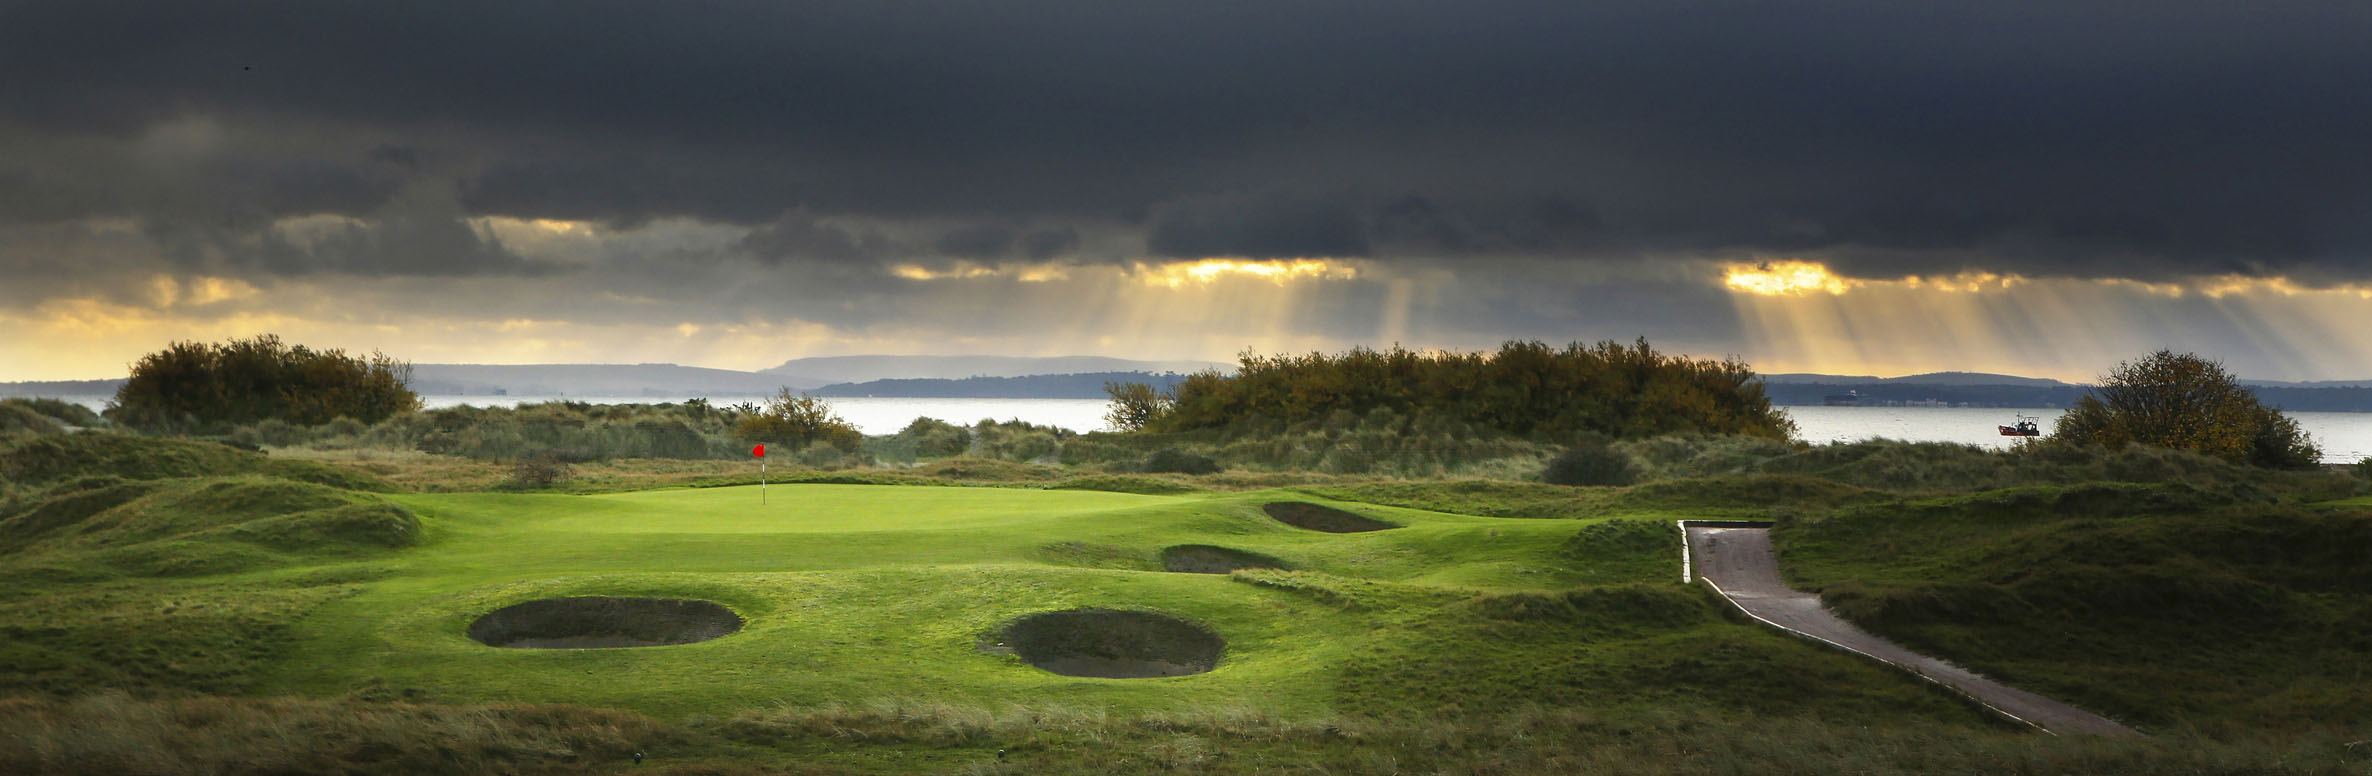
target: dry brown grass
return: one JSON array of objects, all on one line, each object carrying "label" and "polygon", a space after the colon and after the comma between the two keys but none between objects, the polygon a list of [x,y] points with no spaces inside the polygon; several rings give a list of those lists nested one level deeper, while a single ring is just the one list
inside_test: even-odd
[{"label": "dry brown grass", "polygon": [[346,701],[207,697],[151,701],[110,693],[71,699],[0,699],[0,773],[208,774],[283,773],[329,774],[581,772],[591,767],[631,762],[633,753],[668,743],[671,734],[660,723],[628,712],[560,706],[496,706],[456,707]]},{"label": "dry brown grass", "polygon": [[790,708],[667,725],[629,712],[562,706],[443,706],[339,700],[212,698],[145,700],[104,693],[75,699],[0,699],[0,774],[548,774],[552,773],[747,774],[963,773],[968,774],[1466,774],[1504,776],[1586,773],[1701,775],[1752,773],[2297,774],[2363,775],[2372,769],[2360,738],[2341,728],[2290,733],[2262,741],[2221,741],[2171,734],[2154,739],[2112,740],[1915,724],[1865,728],[1789,718],[1713,718],[1670,710],[1535,709],[1474,718],[1283,720],[1240,711],[1125,716],[1062,707],[987,709],[926,703]]},{"label": "dry brown grass", "polygon": [[[827,481],[888,484],[951,484],[1025,487],[1082,487],[1129,490],[1133,483],[1150,483],[1158,491],[1179,492],[1202,490],[1231,492],[1314,485],[1345,485],[1391,479],[1368,476],[1296,472],[1231,471],[1208,475],[1156,474],[1105,475],[1073,468],[966,457],[940,460],[909,467],[821,469],[776,463],[769,468],[774,482]],[[331,449],[292,447],[269,449],[272,457],[316,462],[368,473],[411,493],[469,492],[516,489],[512,463],[410,451],[369,448]],[[760,478],[754,461],[706,459],[612,459],[572,464],[569,476],[552,487],[563,492],[610,492],[664,487],[755,484]]]},{"label": "dry brown grass", "polygon": [[[467,492],[509,489],[515,475],[513,463],[409,451],[368,448],[330,449],[294,447],[270,449],[274,457],[318,462],[353,469],[377,476],[409,492]],[[696,459],[617,459],[571,464],[570,476],[555,486],[573,492],[614,491],[685,485],[735,477],[746,472],[754,483],[756,475],[753,463],[734,460]]]}]

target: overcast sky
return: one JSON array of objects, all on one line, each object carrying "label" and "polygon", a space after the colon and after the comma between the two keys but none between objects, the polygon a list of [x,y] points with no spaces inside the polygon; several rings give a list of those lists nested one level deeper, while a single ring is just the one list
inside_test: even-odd
[{"label": "overcast sky", "polygon": [[166,342],[276,332],[294,341],[431,362],[643,362],[759,369],[797,356],[866,353],[1094,354],[1185,359],[1354,346],[1487,347],[1508,339],[1649,339],[1669,351],[1744,357],[1765,370],[1883,374],[1960,368],[2082,379],[2159,346],[2205,353],[2252,377],[2372,378],[2372,5],[2359,2],[1340,2],[346,2],[73,1],[0,6],[0,380],[105,377]]}]

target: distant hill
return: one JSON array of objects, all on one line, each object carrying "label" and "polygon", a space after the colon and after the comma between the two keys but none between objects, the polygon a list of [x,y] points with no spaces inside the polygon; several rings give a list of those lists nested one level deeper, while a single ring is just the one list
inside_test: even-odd
[{"label": "distant hill", "polygon": [[1106,399],[1104,385],[1108,382],[1126,382],[1145,383],[1159,389],[1168,389],[1186,377],[1180,373],[1114,372],[1037,375],[1009,377],[974,377],[958,379],[889,379],[829,385],[812,391],[810,395],[830,397],[992,398]]},{"label": "distant hill", "polygon": [[[1977,407],[2068,408],[2091,387],[2046,379],[1980,373],[1944,372],[1890,378],[1795,373],[1764,375],[1766,392],[1777,405],[1801,406],[1826,404],[1829,397],[1850,392],[1857,394],[1860,405],[1917,404],[1932,402]],[[2265,404],[2293,411],[2372,412],[2372,380],[2297,382],[2241,380]]]},{"label": "distant hill", "polygon": [[1210,369],[1232,370],[1232,364],[1192,360],[1154,361],[1088,356],[1044,357],[974,356],[868,356],[803,357],[760,372],[777,375],[795,375],[816,380],[818,385],[829,383],[858,383],[889,379],[956,379],[976,377],[1008,377],[1125,372],[1160,373],[1188,373]]},{"label": "distant hill", "polygon": [[[651,363],[647,364],[531,364],[527,365],[413,364],[412,389],[426,395],[494,395],[498,392],[518,396],[642,397],[647,396],[750,396],[771,394],[785,387],[802,390],[820,386],[829,381],[752,372]],[[111,396],[126,380],[118,379],[0,383],[0,396]]]},{"label": "distant hill", "polygon": [[1764,374],[1765,390],[1775,404],[1797,406],[1828,404],[1831,397],[1850,393],[1858,395],[1857,403],[1864,406],[1938,403],[1979,407],[2013,407],[2028,408],[2069,407],[2088,387],[2050,379],[1974,372],[1938,372],[1889,378],[1801,373]]},{"label": "distant hill", "polygon": [[623,396],[744,396],[772,394],[786,386],[796,390],[819,386],[826,382],[802,377],[656,363],[636,364],[534,364],[528,365],[414,364],[412,388],[419,393],[433,395],[493,395],[498,389],[510,395]]},{"label": "distant hill", "polygon": [[1997,374],[1953,371],[1929,373],[1888,378],[1807,373],[1784,373],[1762,375],[1766,385],[1805,384],[1840,385],[1907,384],[1961,386],[1993,385],[2002,386],[2056,387],[2075,385],[2058,380]]},{"label": "distant hill", "polygon": [[1765,383],[1765,391],[1774,404],[1800,406],[1825,404],[1828,397],[1851,392],[1858,395],[1858,404],[1865,406],[1892,404],[1919,404],[1939,402],[1949,405],[1965,404],[1974,407],[2017,407],[2022,408],[2067,407],[2087,391],[2087,387],[2064,384],[2048,385],[1982,384],[1960,385],[1885,381],[1858,383]]},{"label": "distant hill", "polygon": [[111,379],[59,381],[0,382],[0,397],[112,396],[127,380],[121,378]]}]

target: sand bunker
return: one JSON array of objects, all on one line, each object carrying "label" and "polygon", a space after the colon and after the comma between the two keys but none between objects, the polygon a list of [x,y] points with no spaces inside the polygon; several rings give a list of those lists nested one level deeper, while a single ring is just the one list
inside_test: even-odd
[{"label": "sand bunker", "polygon": [[1401,526],[1330,507],[1302,502],[1275,502],[1263,505],[1263,510],[1274,519],[1299,528],[1334,533],[1349,533],[1375,531],[1396,528]]},{"label": "sand bunker", "polygon": [[1030,615],[1014,621],[1002,632],[1005,647],[1040,669],[1061,675],[1106,678],[1166,677],[1202,673],[1214,669],[1226,645],[1217,634],[1197,624],[1154,612],[1099,609],[1079,609]]},{"label": "sand bunker", "polygon": [[1286,569],[1291,567],[1279,559],[1254,552],[1207,545],[1181,545],[1165,548],[1160,554],[1165,569],[1172,572],[1218,574],[1225,574],[1237,569],[1252,568]]},{"label": "sand bunker", "polygon": [[574,597],[529,601],[493,611],[473,622],[466,631],[472,639],[492,646],[510,648],[569,649],[664,646],[710,640],[737,632],[744,624],[741,617],[720,604],[704,600],[606,597]]}]

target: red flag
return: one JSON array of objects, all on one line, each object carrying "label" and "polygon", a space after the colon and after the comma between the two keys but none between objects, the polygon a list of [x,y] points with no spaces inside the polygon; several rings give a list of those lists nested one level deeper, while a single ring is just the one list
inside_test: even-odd
[{"label": "red flag", "polygon": [[753,456],[761,458],[765,457],[765,446],[762,444],[758,444],[753,449]]}]

